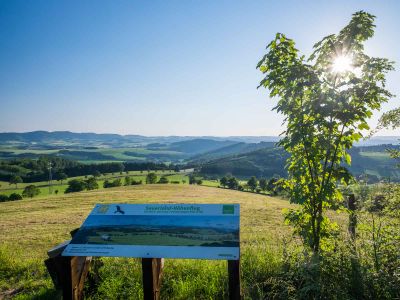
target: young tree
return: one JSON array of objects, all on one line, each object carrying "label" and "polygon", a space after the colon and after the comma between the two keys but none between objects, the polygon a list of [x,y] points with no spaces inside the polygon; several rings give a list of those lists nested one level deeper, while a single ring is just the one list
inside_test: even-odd
[{"label": "young tree", "polygon": [[111,183],[112,187],[117,187],[122,186],[122,182],[120,178],[118,178],[114,179]]},{"label": "young tree", "polygon": [[[375,130],[377,131],[383,128],[387,128],[394,129],[400,128],[400,108],[396,108],[394,109],[389,111],[385,113],[380,117],[377,129]],[[387,150],[390,154],[392,158],[399,159],[400,159],[400,150],[396,149],[391,149]]]},{"label": "young tree", "polygon": [[273,193],[274,195],[278,194],[276,192],[276,185],[275,185],[278,181],[278,179],[276,178],[272,178],[268,181],[267,185],[266,190]]},{"label": "young tree", "polygon": [[225,176],[220,179],[220,184],[225,188],[228,184],[228,178]]},{"label": "young tree", "polygon": [[234,177],[230,177],[228,180],[228,181],[227,185],[229,189],[238,189],[239,185],[239,184],[238,180]]},{"label": "young tree", "polygon": [[259,186],[261,190],[265,192],[267,189],[267,180],[265,178],[261,178],[259,181]]},{"label": "young tree", "polygon": [[169,182],[168,178],[165,176],[163,176],[159,179],[158,183],[161,184],[168,184]]},{"label": "young tree", "polygon": [[68,182],[68,186],[66,190],[65,189],[65,193],[79,192],[85,190],[86,188],[86,182],[82,180],[78,179],[73,179]]},{"label": "young tree", "polygon": [[152,172],[150,173],[148,173],[146,177],[146,184],[155,184],[157,181],[157,177],[156,173]]},{"label": "young tree", "polygon": [[62,184],[64,180],[65,180],[69,177],[63,172],[58,172],[56,175],[56,179]]},{"label": "young tree", "polygon": [[258,182],[255,176],[251,177],[247,182],[247,184],[252,192],[254,192],[256,189],[258,185]]},{"label": "young tree", "polygon": [[192,184],[190,185],[195,184],[197,183],[196,178],[194,175],[189,175],[189,184]]},{"label": "young tree", "polygon": [[266,76],[259,85],[269,89],[271,97],[279,98],[275,109],[285,117],[286,130],[279,144],[291,155],[288,161],[288,179],[285,184],[292,202],[301,204],[301,209],[296,211],[292,210],[286,214],[286,220],[295,226],[296,230],[315,254],[319,253],[323,241],[337,227],[325,216],[325,210],[343,198],[337,187],[338,182],[347,183],[351,177],[343,163],[350,164],[351,158],[347,150],[362,137],[363,131],[369,129],[367,121],[377,109],[393,95],[385,89],[385,76],[388,71],[393,70],[393,63],[386,59],[371,57],[364,53],[364,42],[374,35],[374,16],[360,10],[354,14],[349,24],[338,33],[327,36],[314,45],[314,51],[307,60],[295,47],[295,42],[279,32],[267,48],[267,52],[256,67]]},{"label": "young tree", "polygon": [[86,189],[88,190],[92,190],[100,188],[99,187],[95,177],[93,176],[91,177],[86,180],[85,181],[86,185]]},{"label": "young tree", "polygon": [[4,202],[9,201],[9,197],[7,195],[1,194],[0,195],[0,202]]},{"label": "young tree", "polygon": [[132,181],[132,179],[128,176],[126,176],[125,179],[125,186],[131,185]]},{"label": "young tree", "polygon": [[17,175],[13,175],[10,179],[9,184],[12,185],[10,184],[15,184],[15,188],[17,189],[17,187],[18,183],[22,183],[23,181],[21,177]]},{"label": "young tree", "polygon": [[93,172],[93,176],[96,178],[101,177],[101,173],[97,170]]},{"label": "young tree", "polygon": [[21,200],[23,199],[21,195],[17,193],[13,193],[9,195],[8,200],[11,201]]},{"label": "young tree", "polygon": [[28,197],[32,198],[40,194],[40,189],[34,185],[29,185],[25,187],[23,192],[22,195],[24,197]]}]

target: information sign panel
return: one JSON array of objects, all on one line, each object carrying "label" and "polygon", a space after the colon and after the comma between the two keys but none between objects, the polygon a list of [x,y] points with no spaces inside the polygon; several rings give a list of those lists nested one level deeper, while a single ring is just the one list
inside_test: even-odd
[{"label": "information sign panel", "polygon": [[240,208],[239,204],[97,204],[84,222],[62,254],[64,256],[97,256],[159,258],[183,258],[235,260],[239,260],[239,222]]}]

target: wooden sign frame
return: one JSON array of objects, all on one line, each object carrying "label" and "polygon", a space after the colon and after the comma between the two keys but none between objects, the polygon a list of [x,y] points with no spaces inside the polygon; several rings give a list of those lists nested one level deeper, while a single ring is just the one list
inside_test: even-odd
[{"label": "wooden sign frame", "polygon": [[[53,257],[49,257],[45,262],[47,268],[56,287],[62,290],[63,300],[78,300],[83,299],[83,287],[92,261],[92,257],[87,257],[77,256],[73,257],[69,256],[62,256],[61,253]],[[164,258],[141,258],[142,267],[143,291],[145,300],[156,300],[160,299],[161,282],[164,263]],[[241,300],[240,260],[228,260],[229,292],[229,299],[234,300]]]},{"label": "wooden sign frame", "polygon": [[[62,252],[71,241],[67,241],[48,251],[49,258],[45,260],[45,264],[57,289],[62,289],[63,300],[79,300],[83,299],[83,287],[92,261],[92,257],[82,256],[61,256]],[[141,258],[142,270],[144,300],[160,300],[160,295],[162,274],[164,265],[164,258]],[[229,280],[229,300],[237,300],[242,299],[241,291],[240,268],[240,258],[237,260],[227,260],[228,282]],[[70,233],[72,237],[78,230],[77,228]]]}]

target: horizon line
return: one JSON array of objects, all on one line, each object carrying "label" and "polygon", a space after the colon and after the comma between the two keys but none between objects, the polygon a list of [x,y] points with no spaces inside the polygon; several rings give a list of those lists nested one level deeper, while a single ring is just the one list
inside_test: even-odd
[{"label": "horizon line", "polygon": [[[88,132],[90,131],[85,132],[83,131],[81,132],[65,130],[57,130],[53,131],[45,130],[34,130],[32,131],[8,131],[0,132],[0,134],[19,134],[36,133],[40,132],[45,133],[62,133],[85,134],[108,135],[128,136],[132,136],[153,137],[153,138],[160,137],[216,137],[220,138],[239,137],[265,137],[280,138],[280,135],[180,135],[176,134],[172,135],[147,135],[134,133],[124,134],[120,133],[100,132]],[[384,137],[387,138],[400,138],[400,135],[374,135],[367,139],[374,138]]]}]

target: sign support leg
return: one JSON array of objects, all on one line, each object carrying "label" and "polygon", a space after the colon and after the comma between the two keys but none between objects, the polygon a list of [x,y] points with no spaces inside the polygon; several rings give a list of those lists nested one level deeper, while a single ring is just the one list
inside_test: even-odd
[{"label": "sign support leg", "polygon": [[83,299],[83,289],[85,280],[90,267],[91,257],[70,257],[58,255],[58,256],[47,259],[45,263],[48,269],[55,284],[55,286],[62,289],[63,299],[68,300],[72,299],[77,300]]},{"label": "sign support leg", "polygon": [[164,258],[142,258],[142,268],[143,284],[144,300],[160,300],[160,291],[162,271],[164,263]]},{"label": "sign support leg", "polygon": [[229,286],[229,299],[232,300],[240,300],[241,298],[241,293],[240,272],[240,260],[228,260],[228,266]]}]

